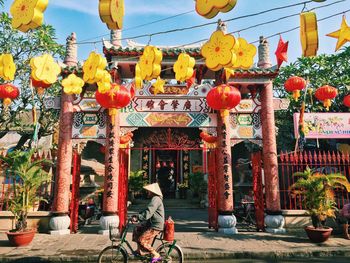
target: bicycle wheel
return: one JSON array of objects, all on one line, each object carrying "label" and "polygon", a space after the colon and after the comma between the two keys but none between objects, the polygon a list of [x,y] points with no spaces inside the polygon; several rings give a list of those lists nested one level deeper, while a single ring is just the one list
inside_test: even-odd
[{"label": "bicycle wheel", "polygon": [[[166,243],[159,246],[156,251],[161,255],[162,261],[164,263],[182,263],[184,262],[184,258],[183,253],[181,249],[178,245],[173,245],[169,243]],[[170,250],[171,248],[171,252]]]},{"label": "bicycle wheel", "polygon": [[98,260],[99,263],[118,263],[120,262],[127,263],[128,259],[127,257],[127,253],[123,247],[115,246],[109,246],[102,250],[99,255]]}]

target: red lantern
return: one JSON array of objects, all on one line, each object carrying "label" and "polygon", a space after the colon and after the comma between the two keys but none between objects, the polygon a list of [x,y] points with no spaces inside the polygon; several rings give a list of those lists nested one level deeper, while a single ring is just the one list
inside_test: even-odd
[{"label": "red lantern", "polygon": [[44,93],[45,89],[50,87],[51,85],[52,84],[48,84],[42,81],[35,80],[35,79],[31,77],[31,82],[32,86],[36,88],[39,95],[42,95]]},{"label": "red lantern", "polygon": [[3,99],[3,104],[6,109],[10,104],[11,104],[12,100],[16,99],[19,95],[20,93],[18,88],[12,84],[8,83],[6,84],[0,85],[0,99]]},{"label": "red lantern", "polygon": [[217,140],[217,136],[212,136],[205,132],[201,132],[200,135],[200,136],[202,139],[204,141],[208,143],[216,143]]},{"label": "red lantern", "polygon": [[167,167],[167,164],[164,160],[162,163],[162,167]]},{"label": "red lantern", "polygon": [[161,166],[159,161],[157,161],[156,165],[156,169],[159,169]]},{"label": "red lantern", "polygon": [[128,132],[128,133],[120,137],[120,144],[125,144],[131,141],[131,140],[133,136],[134,135],[130,132]]},{"label": "red lantern", "polygon": [[170,167],[173,168],[174,168],[174,162],[172,160],[169,164]]},{"label": "red lantern", "polygon": [[306,83],[305,79],[302,78],[297,76],[293,76],[293,77],[288,78],[286,82],[284,84],[285,89],[289,92],[293,92],[293,97],[296,102],[300,96],[300,90],[302,90],[306,87]]},{"label": "red lantern", "polygon": [[240,103],[241,97],[240,91],[236,88],[225,84],[223,84],[214,88],[209,91],[206,98],[207,100],[208,105],[212,108],[216,110],[220,110],[223,117],[228,115],[229,114],[229,110],[235,107]]},{"label": "red lantern", "polygon": [[325,106],[328,111],[331,104],[331,99],[334,99],[337,95],[338,92],[336,88],[333,87],[328,85],[324,85],[316,90],[315,95],[315,96],[318,100],[323,101],[324,108]]},{"label": "red lantern", "polygon": [[116,114],[117,114],[117,110],[122,108],[126,106],[130,103],[131,99],[130,93],[126,87],[113,83],[111,85],[111,89],[105,93],[100,93],[97,89],[95,96],[98,103],[103,107],[107,109],[109,109],[109,115],[112,116]]},{"label": "red lantern", "polygon": [[350,108],[350,94],[348,95],[346,95],[343,100],[343,103],[345,106]]}]

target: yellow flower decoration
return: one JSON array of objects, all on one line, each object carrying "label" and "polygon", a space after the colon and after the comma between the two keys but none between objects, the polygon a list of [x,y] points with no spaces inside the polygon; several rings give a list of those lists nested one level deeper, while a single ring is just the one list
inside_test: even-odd
[{"label": "yellow flower decoration", "polygon": [[139,64],[141,79],[144,80],[151,80],[158,77],[161,71],[162,52],[162,51],[157,48],[153,46],[146,46],[144,50],[143,55],[141,56],[138,64]]},{"label": "yellow flower decoration", "polygon": [[83,79],[82,79],[78,77],[74,74],[70,74],[68,77],[62,80],[62,86],[64,87],[64,91],[65,93],[70,95],[73,94],[80,94],[82,91],[82,87],[83,87],[85,83],[84,83]]},{"label": "yellow flower decoration", "polygon": [[185,81],[193,76],[193,68],[195,64],[195,59],[187,54],[183,53],[181,53],[178,58],[174,65],[174,69],[175,75],[176,80],[181,81]]},{"label": "yellow flower decoration", "polygon": [[31,75],[35,80],[44,82],[46,84],[52,84],[56,82],[57,78],[61,71],[61,67],[54,61],[53,57],[49,54],[44,54],[44,55],[32,58],[30,61],[31,69],[32,70]]},{"label": "yellow flower decoration", "polygon": [[141,89],[143,86],[143,81],[141,77],[141,73],[140,68],[138,62],[135,67],[135,86],[137,89]]},{"label": "yellow flower decoration", "polygon": [[83,80],[88,83],[91,84],[101,81],[101,80],[104,76],[104,69],[106,68],[107,64],[106,58],[105,58],[98,54],[94,52],[91,52],[87,60],[84,62],[83,67],[83,72],[84,72],[83,76]]},{"label": "yellow flower decoration", "polygon": [[15,80],[14,79],[15,74],[16,70],[16,66],[13,60],[13,58],[11,54],[3,54],[1,55],[0,56],[0,78],[2,78],[7,81]]},{"label": "yellow flower decoration", "polygon": [[218,13],[219,12],[227,12],[231,10],[236,6],[237,0],[197,0],[196,3],[196,12],[200,15],[209,19],[215,17]]},{"label": "yellow flower decoration", "polygon": [[236,39],[231,35],[225,35],[222,31],[218,30],[213,33],[210,38],[209,41],[204,44],[201,49],[201,55],[205,58],[206,66],[210,69],[214,71],[218,71],[222,68],[226,67],[230,68],[236,61],[236,55],[234,50],[236,43]]},{"label": "yellow flower decoration", "polygon": [[234,63],[233,67],[236,68],[250,69],[253,65],[255,56],[257,51],[256,47],[252,44],[249,44],[246,40],[242,38],[238,38],[237,40],[239,44],[234,48],[237,58],[236,62]]},{"label": "yellow flower decoration", "polygon": [[15,0],[12,4],[10,10],[11,15],[13,16],[12,21],[12,27],[26,33],[30,29],[34,29],[42,25],[43,21],[43,12],[45,11],[48,4],[48,0]]},{"label": "yellow flower decoration", "polygon": [[158,77],[156,81],[153,85],[154,89],[154,95],[157,95],[159,93],[164,93],[164,88],[165,80],[164,80],[159,77]]},{"label": "yellow flower decoration", "polygon": [[111,30],[123,29],[122,28],[123,24],[124,10],[124,0],[100,0],[99,3],[99,11],[100,17],[103,22],[107,24],[107,27]]},{"label": "yellow flower decoration", "polygon": [[108,92],[111,88],[111,77],[110,73],[106,70],[103,70],[103,76],[100,81],[97,82],[98,90],[101,94]]}]

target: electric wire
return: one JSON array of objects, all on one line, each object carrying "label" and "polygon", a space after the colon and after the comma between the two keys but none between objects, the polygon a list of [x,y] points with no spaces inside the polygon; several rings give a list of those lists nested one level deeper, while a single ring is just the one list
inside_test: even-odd
[{"label": "electric wire", "polygon": [[[215,22],[210,22],[197,25],[188,27],[178,28],[165,31],[163,31],[152,33],[139,35],[125,38],[115,39],[119,41],[125,40],[136,39],[146,37],[150,37],[163,34],[167,34],[171,33],[184,31],[203,27],[210,25],[217,24],[217,21],[213,21]],[[307,1],[304,1],[304,2],[287,5],[269,9],[258,12],[245,15],[236,17],[229,19],[223,20],[223,22],[228,22],[238,20],[240,19],[252,17],[264,14],[275,11],[297,6],[304,5],[304,6],[309,3],[314,2],[311,0]],[[77,45],[82,44],[92,44],[100,42],[101,41],[95,41],[91,42],[87,41],[85,42],[81,41],[76,43]],[[341,0],[339,1],[335,3],[346,1],[347,0]]]}]

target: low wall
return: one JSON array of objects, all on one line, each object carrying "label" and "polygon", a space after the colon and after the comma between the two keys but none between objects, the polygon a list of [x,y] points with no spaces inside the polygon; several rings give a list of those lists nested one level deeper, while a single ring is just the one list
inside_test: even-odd
[{"label": "low wall", "polygon": [[[34,212],[29,212],[28,217],[28,228],[37,228],[39,232],[43,233],[47,233],[49,229],[49,221],[51,216],[50,212],[46,211],[36,211]],[[0,211],[0,231],[7,231],[13,229],[15,225],[14,215],[9,211]]]}]

